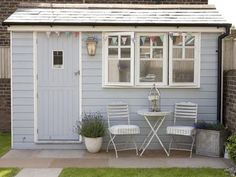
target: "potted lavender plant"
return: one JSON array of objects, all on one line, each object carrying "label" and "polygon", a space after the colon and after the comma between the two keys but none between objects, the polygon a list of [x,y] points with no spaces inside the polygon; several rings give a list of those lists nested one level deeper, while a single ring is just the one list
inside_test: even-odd
[{"label": "potted lavender plant", "polygon": [[102,145],[103,137],[105,134],[106,130],[104,122],[102,119],[103,116],[98,112],[94,113],[84,113],[82,121],[77,124],[78,134],[82,135],[83,136],[85,141],[85,145],[88,151],[92,153],[95,153],[100,151]]}]

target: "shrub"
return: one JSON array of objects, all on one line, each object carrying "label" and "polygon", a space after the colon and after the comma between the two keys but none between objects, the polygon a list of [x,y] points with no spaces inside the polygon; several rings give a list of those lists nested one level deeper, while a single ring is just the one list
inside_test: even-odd
[{"label": "shrub", "polygon": [[228,139],[228,142],[226,144],[226,148],[228,152],[231,159],[232,160],[233,160],[235,164],[236,162],[236,133],[235,135],[231,135]]},{"label": "shrub", "polygon": [[77,124],[78,133],[83,136],[85,137],[92,138],[103,137],[105,134],[106,130],[104,122],[102,119],[104,117],[98,112],[94,113],[84,113],[82,121]]},{"label": "shrub", "polygon": [[223,124],[217,123],[208,123],[204,121],[201,121],[195,124],[195,128],[199,129],[214,130],[219,131],[223,130],[227,130],[226,129]]}]

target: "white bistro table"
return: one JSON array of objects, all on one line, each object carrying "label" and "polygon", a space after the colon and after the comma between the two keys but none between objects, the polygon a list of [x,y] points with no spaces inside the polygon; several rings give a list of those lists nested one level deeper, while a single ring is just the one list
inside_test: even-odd
[{"label": "white bistro table", "polygon": [[[158,135],[158,131],[162,125],[167,115],[171,113],[169,112],[151,112],[147,110],[141,110],[137,112],[139,113],[138,114],[144,117],[150,128],[151,129],[149,133],[142,144],[139,150],[142,151],[140,155],[141,157],[145,151],[148,147],[155,136],[157,138],[160,144],[168,157],[169,155],[169,154],[162,142]],[[155,120],[154,125],[152,125],[149,119],[151,119],[151,118]]]}]

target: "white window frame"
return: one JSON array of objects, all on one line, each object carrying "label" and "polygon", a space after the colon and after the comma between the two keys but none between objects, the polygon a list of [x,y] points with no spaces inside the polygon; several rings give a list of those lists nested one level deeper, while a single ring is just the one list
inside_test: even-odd
[{"label": "white window frame", "polygon": [[[104,33],[103,37],[105,40],[105,44],[103,48],[103,52],[105,53],[104,60],[104,67],[105,65],[104,72],[105,70],[104,74],[105,74],[104,86],[126,86],[134,86],[134,44],[133,40],[134,36],[134,32],[112,32],[108,33]],[[122,36],[124,35],[130,35],[131,39],[131,43],[130,48],[131,52],[130,63],[130,81],[129,83],[123,82],[108,82],[108,62],[108,37],[111,36],[119,36],[119,39],[121,35]],[[117,42],[119,42],[118,47],[117,45],[118,50],[123,47],[120,44],[120,40]],[[118,60],[123,60],[119,58],[118,58]],[[123,59],[126,60],[128,59]]]},{"label": "white window frame", "polygon": [[[52,50],[52,69],[57,69],[55,70],[60,69],[58,70],[63,69],[64,69],[64,51],[62,50]],[[54,52],[57,52],[60,51],[62,52],[62,63],[61,67],[54,67],[57,65],[54,65]]]},{"label": "white window frame", "polygon": [[[168,70],[168,34],[166,33],[136,33],[136,43],[135,50],[136,48],[135,63],[136,61],[135,68],[136,71],[135,76],[135,82],[137,86],[153,86],[153,84],[156,84],[158,86],[167,86],[168,74],[167,76]],[[163,74],[162,82],[140,82],[140,44],[140,36],[161,36],[159,35],[164,35],[163,44],[163,58],[161,59],[146,59],[149,61],[154,61],[159,60],[163,62],[163,71],[162,76]],[[153,47],[150,46],[151,49],[150,54],[151,55]],[[158,48],[160,47],[155,47]]]},{"label": "white window frame", "polygon": [[[194,55],[194,82],[191,83],[187,82],[182,82],[174,83],[173,80],[173,44],[173,40],[170,36],[169,39],[169,87],[200,87],[200,67],[201,53],[200,49],[201,37],[201,33],[191,33],[191,35],[195,36],[195,40]],[[185,36],[188,33],[184,33],[180,34]],[[184,52],[183,55],[185,55]]]}]

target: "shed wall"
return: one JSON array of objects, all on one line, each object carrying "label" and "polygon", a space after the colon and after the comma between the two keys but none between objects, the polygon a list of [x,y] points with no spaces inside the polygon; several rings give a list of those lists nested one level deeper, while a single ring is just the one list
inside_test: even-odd
[{"label": "shed wall", "polygon": [[[67,144],[63,145],[45,144],[34,144],[34,96],[33,63],[33,33],[13,32],[12,39],[12,77],[13,89],[12,93],[13,107],[13,148],[20,149],[38,148],[43,149],[51,148],[60,149],[66,148],[73,149],[84,148],[84,144]],[[116,101],[123,101],[128,103],[130,107],[131,119],[132,123],[139,125],[141,128],[141,135],[137,139],[138,143],[141,143],[149,129],[143,118],[137,115],[137,111],[147,107],[148,103],[147,97],[149,89],[130,88],[128,89],[114,89],[102,88],[102,33],[82,33],[82,65],[83,69],[82,76],[82,109],[84,112],[91,111],[93,112],[100,111],[105,115],[106,110],[105,109],[107,104]],[[218,34],[204,33],[202,35],[201,48],[201,89],[176,89],[172,88],[168,89],[160,89],[161,93],[161,106],[162,110],[166,110],[173,111],[173,107],[176,102],[187,101],[191,101],[199,104],[199,120],[216,121],[217,117],[217,40]],[[97,36],[99,42],[98,43],[96,56],[92,57],[88,56],[85,41],[90,34]],[[169,116],[160,131],[160,136],[163,140],[163,142],[168,142],[168,139],[165,134],[165,127],[172,124],[173,116]],[[121,122],[116,119],[117,124]],[[105,138],[105,145],[107,142],[107,138]]]},{"label": "shed wall", "polygon": [[[141,130],[141,135],[136,138],[138,144],[142,143],[146,135],[150,129],[142,117],[137,115],[137,111],[148,107],[148,101],[147,97],[150,89],[131,88],[124,89],[102,88],[102,41],[103,41],[101,33],[94,34],[98,38],[97,52],[95,57],[87,56],[86,45],[83,41],[82,52],[83,74],[82,88],[83,92],[83,111],[101,111],[105,116],[106,110],[106,105],[113,102],[120,101],[128,103],[129,105],[131,116],[131,122],[140,126]],[[175,102],[190,101],[199,104],[199,119],[207,121],[217,121],[217,52],[216,54],[217,46],[217,34],[203,33],[201,38],[201,89],[176,89],[172,88],[164,89],[160,89],[161,95],[161,109],[164,110],[173,112]],[[167,118],[159,132],[160,136],[164,143],[168,143],[169,141],[165,130],[167,125],[173,125],[173,117],[172,115]],[[90,33],[84,33],[82,40],[85,41],[88,36],[94,35]],[[114,120],[119,124],[121,120]],[[160,147],[157,143],[156,147]]]}]

